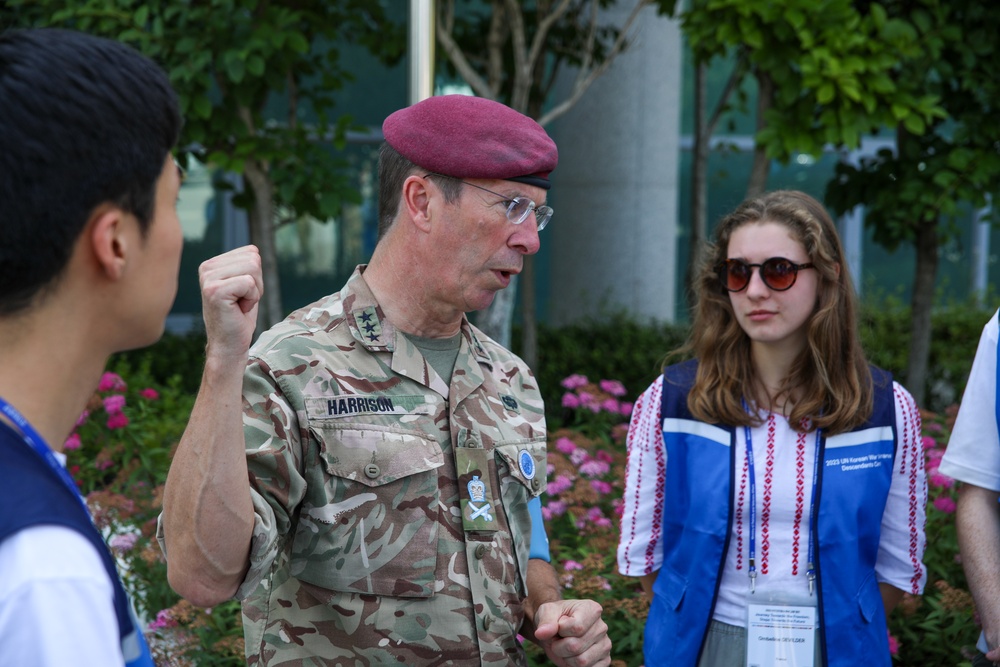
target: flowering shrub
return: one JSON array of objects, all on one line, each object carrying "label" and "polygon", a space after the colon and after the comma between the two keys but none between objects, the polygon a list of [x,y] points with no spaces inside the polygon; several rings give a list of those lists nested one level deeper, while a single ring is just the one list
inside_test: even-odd
[{"label": "flowering shrub", "polygon": [[958,407],[952,405],[943,415],[922,411],[924,447],[928,485],[928,499],[926,527],[927,543],[924,560],[928,571],[928,578],[923,597],[906,595],[889,621],[890,643],[895,663],[902,665],[945,665],[968,664],[975,652],[974,648],[979,632],[973,601],[967,585],[959,554],[954,515],[957,497],[955,481],[939,472],[939,464],[944,454]]},{"label": "flowering shrub", "polygon": [[93,517],[117,559],[122,578],[141,619],[152,619],[146,631],[157,666],[244,665],[241,628],[238,603],[229,603],[211,610],[196,609],[178,598],[167,583],[165,560],[155,538],[156,520],[162,505],[162,493],[173,446],[179,441],[193,404],[193,396],[181,390],[176,382],[158,389],[153,387],[144,368],[133,372],[126,366],[104,374],[95,393],[64,445],[68,468],[85,496]]},{"label": "flowering shrub", "polygon": [[[621,667],[642,665],[641,636],[648,605],[636,579],[618,575],[616,561],[625,464],[624,440],[633,404],[624,400],[626,388],[617,380],[602,380],[594,384],[583,375],[570,375],[561,384],[566,389],[562,402],[566,427],[556,429],[549,434],[548,467],[548,485],[542,511],[547,524],[553,564],[565,588],[564,597],[593,599],[602,604],[613,642],[614,665]],[[548,664],[541,650],[532,644],[525,644],[532,664]]]}]

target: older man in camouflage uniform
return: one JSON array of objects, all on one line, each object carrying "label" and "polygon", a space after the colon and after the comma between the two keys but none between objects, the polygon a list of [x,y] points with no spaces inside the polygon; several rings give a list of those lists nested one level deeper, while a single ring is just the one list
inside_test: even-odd
[{"label": "older man in camouflage uniform", "polygon": [[250,665],[524,665],[518,634],[535,639],[559,665],[609,665],[610,644],[597,602],[561,599],[539,512],[546,471],[544,412],[536,381],[522,361],[471,325],[464,313],[486,307],[540,244],[538,233],[553,211],[542,203],[558,156],[554,143],[535,122],[495,101],[446,95],[391,114],[383,126],[386,141],[380,156],[380,239],[369,265],[359,267],[340,292],[296,311],[248,350],[262,286],[257,249],[242,248],[202,265],[201,278],[209,343],[202,389],[168,477],[161,528],[173,588],[197,605],[212,605],[234,596],[243,601],[247,657]]}]

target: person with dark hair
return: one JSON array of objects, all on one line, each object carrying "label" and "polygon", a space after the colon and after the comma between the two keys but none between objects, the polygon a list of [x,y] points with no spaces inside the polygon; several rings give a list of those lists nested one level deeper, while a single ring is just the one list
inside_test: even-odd
[{"label": "person with dark hair", "polygon": [[698,267],[692,327],[687,343],[675,353],[694,358],[671,366],[637,399],[627,439],[628,459],[618,560],[621,573],[639,578],[652,603],[644,635],[646,666],[712,667],[750,664],[816,666],[890,665],[886,617],[905,592],[920,594],[926,578],[923,560],[926,488],[919,413],[910,394],[887,373],[866,363],[857,331],[856,298],[841,244],[830,216],[817,200],[798,191],[776,191],[748,200],[721,221]]},{"label": "person with dark hair", "polygon": [[181,177],[171,155],[181,125],[177,100],[164,73],[151,61],[122,44],[70,31],[49,29],[0,32],[0,462],[0,667],[75,665],[153,665],[149,650],[101,534],[93,524],[82,496],[66,469],[62,445],[93,394],[111,353],[151,344],[159,338],[175,294],[183,239],[175,208]]},{"label": "person with dark hair", "polygon": [[211,606],[233,597],[243,600],[247,660],[251,665],[321,664],[502,666],[527,664],[519,635],[536,640],[556,665],[609,665],[611,645],[598,603],[587,600],[562,600],[541,517],[539,496],[546,488],[546,431],[542,401],[534,376],[521,360],[472,326],[464,313],[487,307],[539,247],[540,233],[554,213],[544,202],[558,154],[554,142],[536,122],[495,101],[458,95],[431,98],[390,115],[384,122],[379,174],[380,237],[369,265],[359,267],[340,292],[299,309],[251,344],[260,285],[259,256],[252,251],[236,252],[200,267],[208,341],[206,369],[197,403],[168,474],[159,531],[173,588],[196,605]]}]

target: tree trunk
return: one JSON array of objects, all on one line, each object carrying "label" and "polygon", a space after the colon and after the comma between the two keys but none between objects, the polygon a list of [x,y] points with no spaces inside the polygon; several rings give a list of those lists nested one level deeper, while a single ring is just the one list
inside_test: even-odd
[{"label": "tree trunk", "polygon": [[[771,161],[767,156],[764,147],[758,143],[755,144],[753,163],[747,189],[747,198],[752,198],[761,195],[766,189],[769,170]],[[769,74],[757,71],[756,76],[758,83],[758,94],[756,120],[756,129],[759,133],[766,125],[765,114],[773,106],[774,86]]]},{"label": "tree trunk", "polygon": [[534,270],[534,256],[526,256],[523,263],[522,275],[524,283],[522,293],[522,342],[520,355],[530,369],[535,369],[538,355],[536,310],[536,282]]},{"label": "tree trunk", "polygon": [[685,299],[689,308],[694,307],[694,281],[703,240],[707,237],[707,174],[710,134],[707,115],[706,66],[698,63],[695,67],[694,98],[694,143],[692,165],[690,240],[687,269],[685,275]]},{"label": "tree trunk", "polygon": [[253,191],[253,205],[248,212],[251,242],[258,247],[261,256],[264,291],[258,312],[257,333],[261,333],[283,319],[284,315],[281,299],[280,281],[275,240],[273,185],[264,165],[259,161],[250,159],[245,162],[244,178],[248,181]]},{"label": "tree trunk", "polygon": [[935,214],[918,224],[915,243],[916,249],[916,263],[911,304],[911,336],[906,381],[907,387],[918,406],[925,405],[925,400],[930,350],[933,297],[933,293],[938,262],[938,222]]}]

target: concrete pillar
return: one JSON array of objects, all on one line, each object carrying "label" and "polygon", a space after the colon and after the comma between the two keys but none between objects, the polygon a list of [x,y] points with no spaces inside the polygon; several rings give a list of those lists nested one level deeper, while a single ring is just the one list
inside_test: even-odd
[{"label": "concrete pillar", "polygon": [[[556,212],[550,227],[543,232],[548,254],[547,281],[539,286],[547,301],[548,321],[556,326],[603,312],[625,310],[642,320],[673,321],[675,317],[679,148],[682,93],[682,38],[678,22],[661,16],[651,7],[644,10],[630,46],[567,114],[552,122],[548,129],[560,147],[560,163],[553,175],[553,188],[549,198]],[[604,13],[605,19],[623,25],[634,3],[625,0]],[[565,98],[576,72],[566,71],[557,100]]]}]

